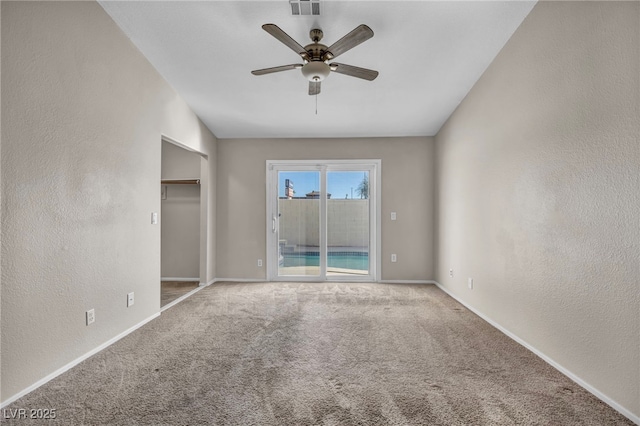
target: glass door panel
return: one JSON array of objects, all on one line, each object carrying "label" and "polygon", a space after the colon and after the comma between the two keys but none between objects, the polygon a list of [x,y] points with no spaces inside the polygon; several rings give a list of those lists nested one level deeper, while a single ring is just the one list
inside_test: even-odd
[{"label": "glass door panel", "polygon": [[366,275],[370,273],[369,261],[370,243],[370,222],[369,171],[327,171],[326,179],[327,183],[327,267],[326,272],[328,277],[342,277]]},{"label": "glass door panel", "polygon": [[320,255],[321,251],[320,228],[320,193],[321,176],[320,171],[278,171],[278,195],[277,218],[273,219],[277,222],[278,256],[278,276],[320,276]]}]

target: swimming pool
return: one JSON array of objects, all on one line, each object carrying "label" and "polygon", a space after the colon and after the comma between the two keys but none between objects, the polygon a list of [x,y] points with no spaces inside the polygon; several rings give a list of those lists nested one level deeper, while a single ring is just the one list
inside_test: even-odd
[{"label": "swimming pool", "polygon": [[[369,262],[368,253],[348,252],[337,252],[335,253],[329,253],[327,259],[327,266],[335,268],[361,270],[367,271],[369,268]],[[309,266],[319,266],[319,252],[304,252],[302,253],[287,253],[283,255],[283,267]]]}]

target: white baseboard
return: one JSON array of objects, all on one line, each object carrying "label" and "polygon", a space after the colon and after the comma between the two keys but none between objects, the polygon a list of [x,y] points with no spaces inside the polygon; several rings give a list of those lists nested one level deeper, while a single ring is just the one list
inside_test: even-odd
[{"label": "white baseboard", "polygon": [[[430,280],[380,280],[379,283],[394,284],[437,284],[436,281]],[[244,282],[249,283],[268,282],[268,280],[262,279],[249,279],[227,278],[216,278],[209,283],[226,282]],[[351,282],[359,282],[357,281],[348,281]],[[316,282],[314,281],[308,281],[311,282]]]},{"label": "white baseboard", "polygon": [[390,284],[436,284],[436,282],[432,280],[380,280],[379,283]]},{"label": "white baseboard", "polygon": [[0,408],[3,408],[36,389],[58,376],[69,370],[85,360],[106,348],[142,326],[159,316],[161,312],[158,312],[126,330],[93,349],[76,359],[72,361],[43,378],[4,401],[0,402]]},{"label": "white baseboard", "polygon": [[216,278],[212,281],[216,283],[219,282],[244,282],[248,283],[261,282],[267,282],[267,280],[263,279],[247,279],[227,278]]},{"label": "white baseboard", "polygon": [[216,280],[215,278],[205,283],[201,282],[200,281],[199,286],[204,287],[208,286],[216,282]]},{"label": "white baseboard", "polygon": [[198,277],[191,277],[193,278],[185,277],[161,277],[161,281],[166,281],[185,282],[193,282],[195,281],[200,282],[200,278]]},{"label": "white baseboard", "polygon": [[604,402],[636,424],[640,426],[640,417],[631,412],[575,374],[533,346],[474,308],[458,298],[457,296],[446,289],[438,282],[434,281],[435,285],[475,314],[513,340],[532,352],[560,372]]}]

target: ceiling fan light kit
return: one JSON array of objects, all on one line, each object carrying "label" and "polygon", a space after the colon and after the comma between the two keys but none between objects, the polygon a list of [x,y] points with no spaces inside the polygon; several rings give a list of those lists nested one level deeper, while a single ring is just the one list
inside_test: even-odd
[{"label": "ceiling fan light kit", "polygon": [[324,80],[329,74],[331,70],[330,66],[324,62],[317,61],[315,62],[309,62],[302,66],[301,70],[303,75],[310,81],[319,82]]},{"label": "ceiling fan light kit", "polygon": [[367,40],[373,37],[373,31],[363,23],[329,47],[319,43],[323,36],[323,32],[318,29],[311,29],[310,36],[312,43],[303,47],[275,24],[264,24],[262,28],[299,55],[303,59],[303,64],[294,64],[256,70],[252,71],[252,75],[263,75],[283,71],[300,68],[303,75],[309,82],[309,95],[316,95],[320,93],[321,82],[333,72],[372,81],[378,76],[378,71],[337,63],[329,63],[329,61]]}]

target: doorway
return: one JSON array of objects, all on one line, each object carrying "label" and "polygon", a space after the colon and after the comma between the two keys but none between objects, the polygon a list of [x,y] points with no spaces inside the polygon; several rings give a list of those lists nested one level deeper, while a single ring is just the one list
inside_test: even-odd
[{"label": "doorway", "polygon": [[378,244],[380,208],[378,190],[380,179],[380,160],[328,160],[324,161],[267,161],[267,272],[269,280],[336,281],[376,281],[379,268]]},{"label": "doorway", "polygon": [[160,307],[165,308],[171,306],[196,290],[207,277],[202,277],[203,247],[203,237],[206,244],[206,233],[202,229],[202,217],[206,218],[206,194],[202,192],[205,176],[202,171],[206,169],[206,157],[181,145],[176,142],[163,137],[162,142],[161,197],[161,276]]}]

